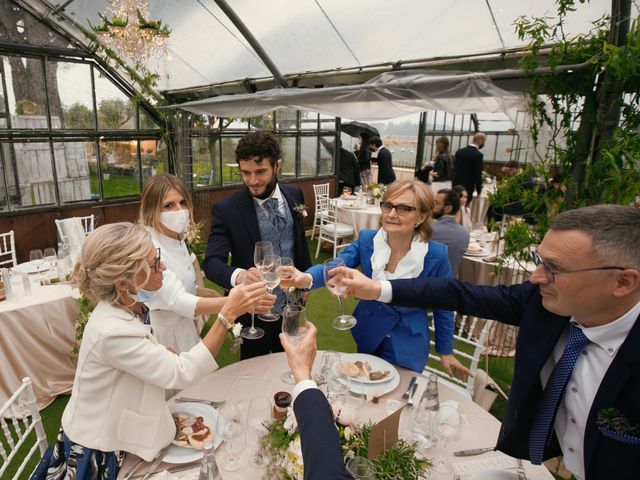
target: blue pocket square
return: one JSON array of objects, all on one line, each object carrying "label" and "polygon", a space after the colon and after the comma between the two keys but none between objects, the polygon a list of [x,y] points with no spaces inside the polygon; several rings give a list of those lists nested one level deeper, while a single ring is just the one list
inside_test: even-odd
[{"label": "blue pocket square", "polygon": [[640,438],[632,435],[616,432],[607,428],[602,427],[598,427],[601,433],[607,437],[612,439],[629,445],[640,446]]}]

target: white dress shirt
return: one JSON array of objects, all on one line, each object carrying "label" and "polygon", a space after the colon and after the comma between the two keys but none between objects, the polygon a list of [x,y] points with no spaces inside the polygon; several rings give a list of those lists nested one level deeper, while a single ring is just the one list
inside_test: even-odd
[{"label": "white dress shirt", "polygon": [[[564,397],[559,406],[554,426],[564,458],[565,467],[573,473],[577,480],[583,480],[585,476],[584,455],[584,439],[587,419],[594,399],[605,374],[640,313],[640,301],[634,307],[613,322],[598,327],[584,328],[571,319],[592,343],[585,347],[573,370],[566,387]],[[569,328],[567,328],[560,337],[551,355],[540,372],[540,378],[543,388],[547,383],[554,367],[562,355],[566,346]]]},{"label": "white dress shirt", "polygon": [[[269,198],[274,198],[278,200],[278,208],[281,214],[287,219],[286,206],[286,201],[282,194],[282,193],[277,182],[275,188],[272,194]],[[232,274],[230,280],[230,284],[235,287],[238,275],[246,269],[236,268]],[[267,210],[263,206],[264,202],[268,199],[259,199],[254,197],[258,203],[260,207],[264,210],[267,216]]]}]

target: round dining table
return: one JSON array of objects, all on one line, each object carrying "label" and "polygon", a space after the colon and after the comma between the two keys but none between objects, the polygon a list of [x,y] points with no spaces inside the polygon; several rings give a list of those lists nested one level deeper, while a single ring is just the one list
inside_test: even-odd
[{"label": "round dining table", "polygon": [[355,233],[355,237],[357,238],[361,230],[377,230],[379,227],[379,221],[381,214],[381,210],[379,204],[367,204],[361,205],[355,196],[346,199],[342,198],[333,199],[336,203],[337,210],[336,217],[338,222],[353,226]]},{"label": "round dining table", "polygon": [[[281,375],[288,370],[285,353],[277,353],[246,360],[231,364],[208,375],[196,384],[181,391],[175,396],[215,401],[225,400],[229,404],[237,405],[245,421],[251,399],[262,396],[271,399],[272,405],[274,394],[281,391],[291,392],[294,387],[280,380]],[[438,382],[439,401],[454,400],[463,405],[468,423],[458,440],[448,442],[444,460],[467,471],[479,461],[489,465],[493,463],[507,463],[511,465],[511,471],[515,474],[516,461],[500,452],[493,451],[472,457],[453,457],[453,451],[495,445],[501,423],[488,412],[470,400],[454,387],[450,387],[446,382]],[[388,416],[388,400],[394,400],[401,406],[406,403],[401,397],[408,387],[411,379],[417,373],[400,367],[396,367],[400,377],[399,384],[394,390],[380,397],[376,404],[369,400],[360,412],[360,420],[377,422]],[[265,471],[252,466],[251,461],[257,450],[257,437],[247,433],[246,446],[240,454],[243,461],[242,467],[233,473],[220,469],[223,480],[261,479]],[[535,466],[527,462],[523,462],[528,480],[553,480],[552,476],[544,466]],[[136,456],[128,454],[117,478],[121,480],[138,460]],[[402,413],[401,425],[407,424],[413,407],[407,406]],[[224,445],[217,450],[216,459],[218,464],[224,463]],[[427,458],[435,458],[439,452],[435,449],[426,451]],[[314,373],[320,366],[322,352],[317,353]],[[452,475],[442,477],[432,472],[430,479],[437,480],[443,478],[452,479]],[[161,464],[158,471],[174,468],[180,468],[167,464]],[[180,475],[195,471],[199,468],[195,466],[190,470],[175,474]],[[137,474],[145,473],[146,465],[139,468]],[[460,476],[462,480],[470,476]]]},{"label": "round dining table", "polygon": [[1,406],[22,383],[22,379],[27,376],[31,378],[38,408],[42,409],[51,403],[57,395],[70,392],[72,387],[76,366],[71,354],[76,338],[74,325],[79,316],[78,292],[69,285],[61,284],[41,286],[37,275],[29,275],[31,294],[25,296],[21,274],[14,272],[11,283],[14,298],[0,302],[0,402]]}]

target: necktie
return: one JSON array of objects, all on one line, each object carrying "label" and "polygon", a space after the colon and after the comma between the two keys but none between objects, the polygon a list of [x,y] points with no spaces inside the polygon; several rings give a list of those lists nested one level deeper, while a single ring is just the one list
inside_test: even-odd
[{"label": "necktie", "polygon": [[584,334],[581,329],[571,324],[568,341],[563,354],[553,370],[543,394],[543,399],[533,423],[529,441],[529,451],[531,463],[538,465],[542,463],[544,456],[544,448],[551,435],[557,411],[565,389],[576,362],[582,350],[591,342]]},{"label": "necktie", "polygon": [[285,229],[286,223],[286,219],[281,213],[278,207],[278,200],[275,198],[269,198],[263,202],[263,205],[266,209],[269,215],[269,219],[276,229],[281,232]]}]

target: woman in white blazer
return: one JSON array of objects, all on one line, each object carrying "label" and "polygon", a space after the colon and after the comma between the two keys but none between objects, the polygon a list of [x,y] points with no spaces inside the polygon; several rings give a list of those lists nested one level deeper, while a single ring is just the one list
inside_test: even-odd
[{"label": "woman in white blazer", "polygon": [[159,342],[179,353],[187,351],[200,341],[199,333],[203,325],[202,316],[218,312],[227,300],[213,290],[204,287],[197,259],[189,251],[184,241],[184,233],[193,223],[193,210],[191,197],[183,182],[172,174],[159,174],[152,177],[146,182],[141,195],[140,223],[148,227],[155,246],[162,248],[162,258],[167,267],[164,284],[156,296],[145,304],[150,308],[151,323],[155,336]]},{"label": "woman in white blazer", "polygon": [[190,350],[178,355],[158,343],[148,323],[148,309],[142,302],[151,297],[162,285],[165,266],[160,259],[161,250],[155,247],[146,228],[128,223],[115,223],[98,227],[85,241],[74,272],[80,291],[96,304],[84,331],[71,397],[62,417],[62,428],[55,444],[47,478],[102,479],[115,479],[126,451],[149,461],[174,438],[175,426],[165,400],[165,388],[183,388],[194,383],[218,367],[214,358],[224,341],[227,330],[239,315],[261,304],[273,304],[275,297],[267,294],[264,284],[237,287],[231,290],[229,297],[208,334]]}]

